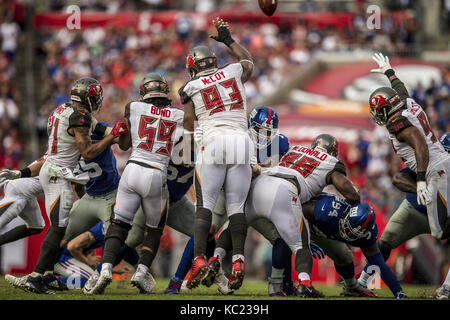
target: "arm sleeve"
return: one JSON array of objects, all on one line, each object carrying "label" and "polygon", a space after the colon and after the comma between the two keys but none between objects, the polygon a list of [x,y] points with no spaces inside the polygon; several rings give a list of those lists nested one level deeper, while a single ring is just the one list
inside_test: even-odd
[{"label": "arm sleeve", "polygon": [[394,90],[398,93],[400,98],[403,99],[409,98],[410,96],[404,84],[400,79],[396,78],[395,78],[391,81],[391,85]]},{"label": "arm sleeve", "polygon": [[92,134],[99,135],[97,136],[104,137],[105,135],[106,131],[108,127],[109,126],[107,126],[103,124],[98,122],[94,128],[94,131],[93,129]]},{"label": "arm sleeve", "polygon": [[336,163],[334,168],[327,174],[326,178],[326,182],[327,184],[331,184],[331,177],[332,173],[336,171],[341,173],[346,176],[346,169],[345,164],[341,161],[339,159],[337,163]]},{"label": "arm sleeve", "polygon": [[394,134],[395,135],[399,133],[403,130],[407,128],[412,126],[411,122],[405,117],[402,115],[398,115],[400,116],[397,116],[393,119],[389,121],[389,122],[386,126],[390,134]]},{"label": "arm sleeve", "polygon": [[130,114],[131,102],[129,102],[125,107],[124,117],[130,122]]},{"label": "arm sleeve", "polygon": [[191,100],[190,96],[184,91],[185,87],[186,86],[182,86],[179,90],[178,92],[180,96],[181,102],[183,104],[185,104]]},{"label": "arm sleeve", "polygon": [[85,127],[90,128],[92,120],[90,114],[86,112],[82,112],[79,110],[75,109],[73,113],[70,115],[69,120],[69,125],[68,129],[69,129],[73,127]]}]

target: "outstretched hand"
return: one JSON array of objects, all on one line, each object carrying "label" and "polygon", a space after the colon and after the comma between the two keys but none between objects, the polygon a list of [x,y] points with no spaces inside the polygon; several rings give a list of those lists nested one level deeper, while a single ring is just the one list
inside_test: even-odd
[{"label": "outstretched hand", "polygon": [[386,71],[392,68],[389,61],[389,57],[385,56],[381,53],[375,53],[372,57],[374,61],[378,64],[379,68],[377,69],[372,69],[371,72],[385,74]]},{"label": "outstretched hand", "polygon": [[231,45],[234,41],[231,36],[228,22],[223,21],[221,18],[218,17],[212,21],[213,24],[216,28],[218,32],[218,36],[212,35],[209,37],[219,42],[221,42],[227,45],[227,46]]}]

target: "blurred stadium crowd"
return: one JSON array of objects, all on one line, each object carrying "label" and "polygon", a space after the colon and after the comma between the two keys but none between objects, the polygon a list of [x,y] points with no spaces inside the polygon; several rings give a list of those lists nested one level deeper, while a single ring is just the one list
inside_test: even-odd
[{"label": "blurred stadium crowd", "polygon": [[[138,98],[139,81],[150,70],[163,73],[171,87],[171,97],[175,105],[180,105],[177,90],[188,79],[185,64],[186,52],[195,45],[204,42],[211,30],[199,30],[190,18],[181,15],[174,26],[149,25],[147,29],[106,27],[89,29],[73,32],[64,28],[58,30],[42,29],[36,30],[35,51],[45,67],[45,77],[36,86],[43,98],[35,102],[38,109],[35,121],[40,137],[46,137],[47,115],[57,105],[70,101],[70,88],[74,80],[82,76],[90,76],[100,80],[104,89],[103,107],[97,118],[112,124],[123,115],[123,109],[127,102]],[[250,50],[256,63],[252,79],[245,84],[249,105],[253,106],[255,101],[274,92],[292,71],[308,62],[313,55],[319,51],[336,52],[381,50],[390,55],[411,55],[416,44],[415,32],[418,27],[413,11],[404,12],[401,19],[388,9],[383,13],[382,28],[374,31],[365,29],[365,1],[353,1],[352,6],[355,17],[351,28],[323,28],[299,23],[293,29],[290,25],[260,24],[232,24],[233,35]],[[0,168],[18,168],[24,165],[21,161],[22,148],[20,115],[25,111],[18,107],[23,99],[17,88],[16,62],[18,45],[21,40],[21,21],[15,21],[17,5],[16,1],[3,1],[0,10]],[[346,146],[342,155],[354,183],[361,189],[362,197],[373,202],[389,215],[398,203],[400,193],[392,186],[391,177],[401,166],[400,160],[394,154],[386,136],[385,129],[378,127],[369,140],[362,137]],[[450,69],[442,74],[441,81],[432,83],[430,87],[417,86],[412,93],[413,97],[425,108],[437,137],[450,130]],[[116,12],[123,9],[179,9],[179,1],[164,0],[120,1],[78,1],[82,8]],[[337,8],[324,7],[324,2],[304,1],[300,4],[302,11],[333,10]],[[218,55],[219,64],[225,64],[229,58],[223,47],[212,41],[208,43]],[[38,4],[36,10],[50,9],[61,10],[69,1],[53,1],[46,5]],[[215,10],[218,1],[197,1],[197,10]],[[394,1],[390,4],[393,9],[408,9],[413,1]],[[116,148],[118,167],[123,170],[128,156]],[[225,4],[235,4],[240,1],[224,1]]]}]

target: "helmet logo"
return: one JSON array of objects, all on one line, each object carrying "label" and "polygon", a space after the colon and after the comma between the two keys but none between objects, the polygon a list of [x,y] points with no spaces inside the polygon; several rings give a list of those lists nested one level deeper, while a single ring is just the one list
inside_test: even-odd
[{"label": "helmet logo", "polygon": [[88,96],[101,96],[102,94],[102,87],[100,85],[96,84],[93,84],[89,86],[89,89]]},{"label": "helmet logo", "polygon": [[187,62],[186,67],[189,68],[197,68],[197,66],[196,66],[192,55],[191,54],[187,56]]}]

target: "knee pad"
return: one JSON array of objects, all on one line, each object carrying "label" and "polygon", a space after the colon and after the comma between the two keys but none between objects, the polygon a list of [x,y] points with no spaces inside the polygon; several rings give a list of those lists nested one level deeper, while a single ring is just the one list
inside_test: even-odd
[{"label": "knee pad", "polygon": [[105,237],[105,241],[109,238],[114,238],[118,239],[122,243],[124,242],[127,236],[128,232],[131,228],[131,225],[130,225],[119,220],[112,220],[110,225],[106,233]]}]

